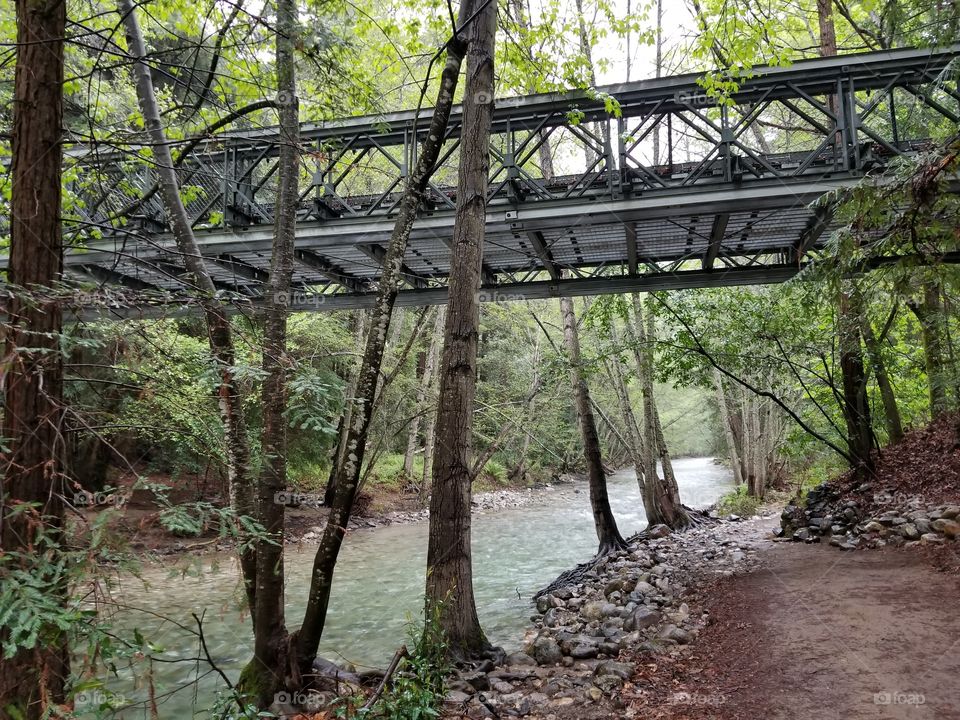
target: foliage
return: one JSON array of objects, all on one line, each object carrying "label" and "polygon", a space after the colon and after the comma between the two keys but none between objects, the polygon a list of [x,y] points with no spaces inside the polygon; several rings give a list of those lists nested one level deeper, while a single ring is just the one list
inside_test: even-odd
[{"label": "foliage", "polygon": [[376,718],[386,720],[421,720],[438,717],[445,691],[445,680],[451,669],[447,659],[447,643],[440,624],[440,607],[436,605],[427,610],[422,628],[414,623],[409,624],[408,635],[413,647],[380,699],[363,717]]},{"label": "foliage", "polygon": [[739,485],[736,489],[724,495],[717,503],[716,510],[719,515],[728,515],[733,514],[742,517],[749,517],[755,515],[761,504],[761,500],[747,493],[747,485]]}]

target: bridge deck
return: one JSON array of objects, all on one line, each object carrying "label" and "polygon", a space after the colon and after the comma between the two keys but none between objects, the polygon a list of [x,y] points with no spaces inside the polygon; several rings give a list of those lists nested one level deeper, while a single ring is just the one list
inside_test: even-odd
[{"label": "bridge deck", "polygon": [[[960,54],[960,45],[938,50],[902,50],[799,62],[788,68],[758,68],[726,107],[705,97],[693,74],[606,87],[591,97],[582,92],[499,99],[495,111],[484,267],[484,300],[609,292],[647,288],[778,282],[792,275],[804,255],[820,248],[833,227],[829,217],[809,205],[826,192],[853,184],[898,156],[915,154],[957,131],[960,107],[956,76],[944,71]],[[399,195],[431,113],[427,110],[303,125],[302,186],[293,308],[309,309],[357,308],[371,303]],[[85,169],[72,189],[81,199],[79,217],[67,219],[68,235],[77,246],[66,255],[67,274],[79,284],[125,288],[147,306],[183,300],[185,270],[166,227],[157,196],[141,199],[156,180],[149,162],[135,152],[104,154],[73,147],[68,156]],[[268,281],[278,134],[271,129],[227,133],[201,142],[183,162],[178,173],[191,198],[188,209],[209,268],[223,293],[255,304]],[[453,115],[426,205],[414,228],[405,259],[405,304],[442,302],[449,268],[460,126],[459,108]],[[620,116],[612,118],[604,107],[607,95],[619,102]],[[543,169],[543,145],[551,147],[554,175]]]}]

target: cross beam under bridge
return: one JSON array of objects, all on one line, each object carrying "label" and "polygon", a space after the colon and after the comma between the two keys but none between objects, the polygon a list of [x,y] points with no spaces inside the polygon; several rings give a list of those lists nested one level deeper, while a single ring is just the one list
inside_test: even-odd
[{"label": "cross beam under bridge", "polygon": [[[693,74],[602,87],[595,93],[575,92],[500,99],[495,103],[481,299],[529,298],[667,288],[779,282],[792,275],[810,253],[816,253],[836,226],[829,214],[810,205],[825,193],[853,185],[898,157],[916,155],[958,131],[960,92],[948,66],[960,56],[960,45],[934,50],[910,49],[800,61],[789,67],[758,67],[727,105],[706,97]],[[403,185],[430,121],[426,110],[302,125],[301,185],[292,309],[319,310],[366,306],[372,301]],[[135,152],[106,154],[76,147],[67,156],[84,168],[70,189],[80,199],[78,217],[65,219],[78,247],[66,255],[66,275],[80,286],[124,287],[132,299],[114,312],[137,314],[138,296],[149,313],[189,297],[186,269],[167,228],[149,161]],[[178,169],[199,245],[216,286],[226,298],[255,307],[268,287],[278,146],[277,129],[224,133],[199,142]],[[452,115],[439,161],[404,258],[402,304],[442,303],[449,271],[461,124],[459,107]],[[611,97],[620,110],[617,118],[608,113]],[[544,164],[543,148],[549,148],[552,168]]]}]

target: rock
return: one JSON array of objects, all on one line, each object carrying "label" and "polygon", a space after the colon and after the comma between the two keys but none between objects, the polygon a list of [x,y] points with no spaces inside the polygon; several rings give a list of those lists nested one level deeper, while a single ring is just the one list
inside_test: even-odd
[{"label": "rock", "polygon": [[678,644],[686,644],[690,642],[691,638],[690,634],[681,628],[671,624],[664,627],[660,634],[661,638],[675,642]]},{"label": "rock", "polygon": [[629,680],[633,673],[634,669],[633,665],[626,663],[616,662],[617,661],[604,661],[598,664],[594,671],[594,676],[597,677],[607,675],[612,675],[618,677],[623,680]]},{"label": "rock", "polygon": [[586,692],[587,697],[594,702],[598,702],[602,699],[603,695],[603,691],[599,688],[595,686],[591,686]]},{"label": "rock", "polygon": [[879,522],[875,520],[871,520],[863,526],[863,531],[869,533],[875,533],[883,535],[887,533],[887,528]]},{"label": "rock", "polygon": [[591,640],[589,641],[579,641],[572,645],[569,654],[573,659],[584,659],[595,658],[599,653],[599,647]]},{"label": "rock", "polygon": [[945,541],[942,536],[935,533],[926,533],[921,535],[920,542],[926,544],[941,544]]},{"label": "rock", "polygon": [[623,585],[624,583],[622,579],[616,579],[607,583],[604,588],[604,595],[609,598],[613,593],[618,592],[623,590]]},{"label": "rock", "polygon": [[809,528],[805,527],[795,531],[792,536],[794,540],[801,541],[808,543],[814,542],[818,542],[819,538],[814,535]]},{"label": "rock", "polygon": [[663,524],[658,524],[646,529],[647,537],[656,539],[663,538],[671,534],[671,529],[667,526]]},{"label": "rock", "polygon": [[931,526],[932,530],[947,537],[947,538],[954,539],[960,535],[960,523],[949,519],[942,518],[932,521]]},{"label": "rock", "polygon": [[535,660],[529,655],[525,653],[513,653],[506,657],[506,664],[512,666],[532,666],[537,664]]},{"label": "rock", "polygon": [[623,629],[628,632],[646,629],[661,622],[662,618],[661,614],[644,606],[637,608],[633,613],[624,620]]},{"label": "rock", "polygon": [[602,675],[594,678],[594,685],[605,693],[611,693],[624,684],[624,679],[616,675]]},{"label": "rock", "polygon": [[561,662],[562,658],[562,654],[560,646],[554,638],[544,635],[540,635],[534,642],[529,653],[539,665],[554,665]]},{"label": "rock", "polygon": [[946,519],[952,520],[957,519],[960,514],[960,506],[947,506],[941,513],[941,518]]},{"label": "rock", "polygon": [[461,691],[454,690],[447,693],[445,697],[445,701],[446,703],[458,705],[465,704],[471,700],[471,696]]},{"label": "rock", "polygon": [[633,594],[642,596],[655,593],[655,588],[648,582],[642,580],[637,582],[635,587],[633,591]]},{"label": "rock", "polygon": [[539,613],[544,614],[551,608],[550,600],[550,596],[546,595],[536,598],[536,608]]},{"label": "rock", "polygon": [[618,614],[619,609],[615,604],[602,601],[593,601],[585,604],[580,612],[581,616],[588,620],[601,620],[608,617],[614,616]]},{"label": "rock", "polygon": [[477,671],[463,673],[460,678],[472,687],[476,691],[482,691],[490,689],[490,682],[486,673]]},{"label": "rock", "polygon": [[908,522],[899,527],[899,531],[902,537],[908,540],[918,540],[922,534],[918,530],[917,526],[913,523]]}]

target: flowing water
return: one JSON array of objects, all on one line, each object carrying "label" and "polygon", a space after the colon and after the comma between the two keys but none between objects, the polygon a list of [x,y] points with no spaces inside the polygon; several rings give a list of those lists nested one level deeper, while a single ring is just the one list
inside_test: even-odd
[{"label": "flowing water", "polygon": [[[591,558],[597,545],[586,483],[559,486],[543,491],[542,501],[523,507],[477,514],[473,521],[474,588],[481,622],[490,641],[510,651],[518,649],[531,614],[530,597],[564,570]],[[405,641],[409,620],[415,620],[422,606],[428,530],[426,522],[358,531],[349,535],[340,555],[320,655],[335,660],[348,660],[358,666],[384,667],[397,647]],[[186,659],[198,656],[197,639],[175,623],[196,629],[191,613],[204,614],[204,633],[211,657],[234,680],[252,653],[249,620],[238,611],[238,579],[234,560],[224,556],[215,570],[208,557],[199,576],[171,576],[167,569],[149,568],[143,572],[148,585],[128,580],[121,592],[125,608],[113,618],[121,634],[136,627],[147,641],[163,647],[163,659]],[[198,671],[196,663],[154,663],[154,675],[158,695],[185,688],[159,700],[161,718],[183,718],[207,708],[213,702],[213,689],[223,682],[211,672],[194,684]],[[703,509],[733,487],[730,471],[707,458],[675,459],[674,464],[682,499],[689,506]],[[608,478],[611,505],[624,537],[645,528],[645,518],[634,473],[626,470]],[[288,625],[296,626],[301,620],[315,547],[308,545],[286,551]],[[121,680],[110,684],[128,700],[143,700],[145,691]],[[123,711],[123,718],[148,717],[142,707]],[[199,674],[208,672],[208,666],[200,662]],[[130,606],[150,612],[130,611]]]}]

